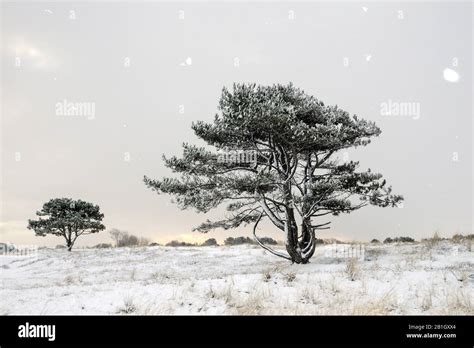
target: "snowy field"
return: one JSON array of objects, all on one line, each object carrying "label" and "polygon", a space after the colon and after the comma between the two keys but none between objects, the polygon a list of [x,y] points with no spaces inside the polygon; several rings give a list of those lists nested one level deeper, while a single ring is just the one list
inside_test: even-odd
[{"label": "snowy field", "polygon": [[211,247],[159,247],[96,249],[75,249],[70,253],[60,249],[40,249],[36,258],[0,256],[1,287],[0,292],[0,314],[228,314],[232,315],[257,314],[474,314],[474,254],[468,244],[443,241],[435,244],[365,245],[360,246],[336,245],[319,245],[310,265],[295,265],[274,256],[255,246]]}]

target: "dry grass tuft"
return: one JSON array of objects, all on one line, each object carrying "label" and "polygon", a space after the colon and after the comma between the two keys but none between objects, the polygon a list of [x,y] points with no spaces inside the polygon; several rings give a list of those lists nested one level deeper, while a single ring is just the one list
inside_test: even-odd
[{"label": "dry grass tuft", "polygon": [[256,315],[261,313],[264,308],[263,303],[263,293],[260,291],[256,291],[248,296],[246,299],[238,303],[235,308],[238,315]]},{"label": "dry grass tuft", "polygon": [[292,272],[289,272],[284,275],[284,276],[287,283],[289,283],[293,282],[296,278],[296,273]]},{"label": "dry grass tuft", "polygon": [[359,265],[358,267],[358,262],[356,258],[351,258],[347,260],[345,271],[351,280],[354,281],[359,278],[360,272]]},{"label": "dry grass tuft", "polygon": [[262,274],[262,277],[264,282],[268,282],[270,281],[272,277],[271,270],[267,269],[269,270],[265,270]]},{"label": "dry grass tuft", "polygon": [[129,297],[124,300],[124,305],[118,309],[117,313],[120,314],[132,314],[136,312],[137,311],[137,307],[134,303],[132,298]]}]

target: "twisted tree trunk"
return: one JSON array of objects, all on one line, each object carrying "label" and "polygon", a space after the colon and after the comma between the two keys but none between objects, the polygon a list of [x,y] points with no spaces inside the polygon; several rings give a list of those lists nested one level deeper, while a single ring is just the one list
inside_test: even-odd
[{"label": "twisted tree trunk", "polygon": [[302,263],[302,259],[301,250],[298,241],[298,230],[295,218],[293,209],[289,208],[291,209],[287,209],[285,214],[286,218],[285,224],[286,244],[285,242],[286,249],[291,258],[292,262],[297,263]]},{"label": "twisted tree trunk", "polygon": [[316,245],[316,241],[314,229],[310,226],[309,222],[303,222],[301,229],[301,241],[298,240],[298,231],[296,223],[291,213],[287,217],[289,222],[285,222],[286,244],[286,249],[293,263],[300,263],[304,264],[308,263],[310,259],[314,255]]},{"label": "twisted tree trunk", "polygon": [[310,259],[314,253],[316,245],[316,241],[315,230],[311,227],[311,223],[309,219],[303,219],[302,226],[302,234],[300,244],[300,248],[302,251],[302,263],[308,263]]}]

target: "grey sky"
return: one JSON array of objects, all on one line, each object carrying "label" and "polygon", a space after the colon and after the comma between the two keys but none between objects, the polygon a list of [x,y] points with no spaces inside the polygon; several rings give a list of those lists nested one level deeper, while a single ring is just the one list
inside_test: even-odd
[{"label": "grey sky", "polygon": [[[404,208],[367,208],[333,219],[333,228],[320,236],[364,240],[406,235],[418,238],[430,236],[438,229],[441,235],[449,236],[456,232],[472,233],[472,4],[447,2],[399,3],[290,2],[228,3],[203,2],[169,3],[142,2],[84,3],[2,3],[2,135],[1,240],[20,243],[60,244],[62,240],[52,237],[40,239],[26,228],[27,221],[49,198],[60,197],[82,198],[100,205],[108,228],[116,227],[155,240],[205,238],[249,234],[249,228],[236,231],[216,231],[204,236],[190,230],[205,219],[219,216],[218,212],[203,216],[191,211],[181,211],[165,196],[158,196],[143,185],[142,176],[159,177],[170,173],[162,164],[161,154],[179,154],[182,142],[199,143],[190,129],[192,120],[212,120],[222,87],[237,82],[254,82],[267,84],[291,82],[329,104],[336,104],[353,114],[377,122],[383,133],[367,147],[349,152],[350,160],[360,160],[362,167],[383,173],[396,192],[405,195]],[[56,103],[65,101],[95,103],[95,117],[56,115]],[[417,103],[420,115],[381,115],[381,103]],[[93,244],[109,240],[108,233],[82,238],[78,245]],[[458,82],[449,82],[442,77],[446,67],[456,71],[460,77]],[[269,224],[259,233],[283,239]],[[130,154],[130,161],[125,161],[126,152]],[[128,56],[131,66],[124,66]]]}]

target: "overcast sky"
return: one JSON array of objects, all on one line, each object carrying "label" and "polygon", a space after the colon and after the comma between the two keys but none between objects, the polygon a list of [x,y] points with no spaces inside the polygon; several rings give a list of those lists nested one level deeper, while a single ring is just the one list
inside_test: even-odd
[{"label": "overcast sky", "polygon": [[[196,2],[174,3],[2,3],[2,78],[1,240],[17,243],[52,245],[63,243],[59,237],[38,238],[26,228],[27,222],[49,198],[62,197],[80,198],[100,205],[108,228],[115,227],[160,242],[175,239],[190,241],[214,237],[221,240],[230,235],[250,235],[250,228],[233,231],[217,230],[205,236],[190,230],[205,219],[219,217],[219,211],[207,216],[190,211],[180,211],[167,196],[159,196],[144,186],[143,175],[156,178],[171,174],[161,161],[162,154],[179,154],[182,142],[201,144],[189,129],[193,120],[213,120],[222,87],[237,82],[292,83],[329,104],[336,104],[350,113],[376,122],[383,133],[367,147],[349,152],[350,160],[360,160],[362,168],[382,172],[396,192],[406,196],[403,208],[367,208],[333,219],[332,228],[319,236],[359,240],[407,235],[416,238],[431,236],[437,229],[442,236],[472,232],[472,16],[472,4],[447,2],[431,3],[295,3],[288,2],[234,3]],[[88,103],[95,108],[93,115],[61,115],[56,108],[65,101]],[[111,241],[106,231],[81,239],[79,246]],[[398,102],[414,107],[406,114],[384,115],[383,106],[395,107]],[[259,233],[281,239],[285,238],[268,224]]]}]

